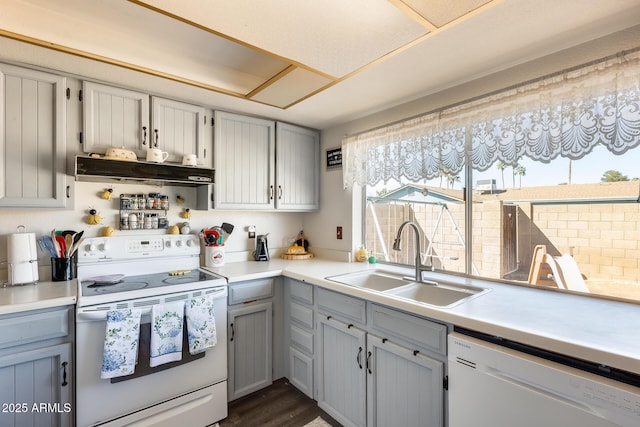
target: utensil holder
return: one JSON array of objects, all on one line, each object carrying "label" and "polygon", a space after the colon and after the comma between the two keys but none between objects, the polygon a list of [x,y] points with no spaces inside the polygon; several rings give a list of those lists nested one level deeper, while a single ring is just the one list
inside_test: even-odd
[{"label": "utensil holder", "polygon": [[75,255],[69,258],[51,257],[51,271],[52,281],[66,281],[71,280],[77,277],[77,259]]},{"label": "utensil holder", "polygon": [[224,265],[225,261],[225,249],[224,245],[218,245],[214,246],[205,246],[205,266],[210,267],[220,267]]}]

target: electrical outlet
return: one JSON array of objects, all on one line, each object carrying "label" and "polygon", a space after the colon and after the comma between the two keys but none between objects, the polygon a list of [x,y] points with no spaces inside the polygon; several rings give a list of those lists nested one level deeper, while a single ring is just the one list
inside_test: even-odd
[{"label": "electrical outlet", "polygon": [[343,231],[343,227],[341,226],[337,226],[336,233],[336,237],[338,240],[342,240]]},{"label": "electrical outlet", "polygon": [[252,239],[256,237],[256,227],[253,225],[249,226],[247,226],[248,238]]}]

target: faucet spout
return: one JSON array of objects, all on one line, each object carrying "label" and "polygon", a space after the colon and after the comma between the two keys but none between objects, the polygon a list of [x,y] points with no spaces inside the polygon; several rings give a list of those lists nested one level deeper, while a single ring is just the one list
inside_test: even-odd
[{"label": "faucet spout", "polygon": [[420,232],[419,228],[415,222],[411,221],[404,221],[400,226],[397,232],[397,234],[392,247],[393,250],[400,251],[401,238],[403,230],[406,226],[410,226],[414,230],[415,236],[416,245],[415,268],[415,278],[416,282],[423,283],[422,274],[423,271],[434,271],[433,264],[431,266],[427,266],[422,264],[421,255],[421,251]]}]

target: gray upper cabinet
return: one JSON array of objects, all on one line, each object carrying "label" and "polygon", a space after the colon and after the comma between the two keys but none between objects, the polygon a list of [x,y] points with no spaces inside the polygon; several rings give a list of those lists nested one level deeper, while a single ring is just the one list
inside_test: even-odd
[{"label": "gray upper cabinet", "polygon": [[320,167],[319,132],[288,124],[223,112],[215,111],[214,148],[214,163],[216,171],[216,181],[214,193],[211,197],[215,209],[233,209],[308,211],[319,209],[319,171]]},{"label": "gray upper cabinet", "polygon": [[320,142],[319,133],[316,131],[284,123],[277,122],[276,127],[276,208],[283,210],[311,211],[319,209]]},{"label": "gray upper cabinet", "polygon": [[8,65],[0,64],[0,146],[3,156],[0,162],[0,207],[26,207],[65,208],[70,202],[65,169],[66,143],[65,123],[66,119],[65,78],[60,76],[33,70]]},{"label": "gray upper cabinet", "polygon": [[274,208],[274,194],[275,125],[274,121],[248,117],[225,112],[215,111],[214,145],[214,166],[216,170],[216,180],[213,206],[217,209],[237,209],[270,210]]},{"label": "gray upper cabinet", "polygon": [[168,153],[167,161],[174,162],[181,162],[183,154],[196,154],[198,158],[198,164],[203,164],[207,153],[204,141],[205,111],[203,107],[172,100],[161,98],[153,96],[152,101],[152,131],[151,140],[152,146]]},{"label": "gray upper cabinet", "polygon": [[205,109],[199,106],[154,96],[141,92],[90,82],[83,82],[83,152],[88,153],[105,153],[107,149],[113,147],[118,148],[122,147],[134,151],[140,160],[145,160],[147,148],[158,148],[168,153],[167,162],[181,162],[183,154],[197,154],[199,164],[204,164],[207,153],[204,141]]},{"label": "gray upper cabinet", "polygon": [[149,122],[149,94],[90,82],[83,82],[83,120],[84,124],[83,139],[83,151],[87,153],[105,153],[107,149],[113,147],[118,148],[122,147],[135,151],[139,157],[144,157],[151,138]]}]

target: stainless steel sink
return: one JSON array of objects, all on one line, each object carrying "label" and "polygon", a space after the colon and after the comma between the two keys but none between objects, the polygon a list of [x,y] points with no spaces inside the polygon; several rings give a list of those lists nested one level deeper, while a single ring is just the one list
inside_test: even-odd
[{"label": "stainless steel sink", "polygon": [[432,281],[421,283],[393,273],[371,270],[326,277],[327,279],[335,282],[379,292],[387,295],[412,301],[417,303],[445,308],[448,308],[490,291],[490,289],[480,287],[465,285]]},{"label": "stainless steel sink", "polygon": [[387,294],[411,300],[417,302],[442,307],[451,307],[465,301],[489,291],[489,289],[464,285],[439,283],[435,284],[419,283],[411,283],[409,285],[394,289],[388,290]]},{"label": "stainless steel sink", "polygon": [[350,273],[328,277],[326,279],[336,282],[352,286],[359,287],[382,292],[402,286],[408,285],[412,282],[405,279],[400,275],[396,275],[391,273],[376,271],[362,271],[360,272]]}]

